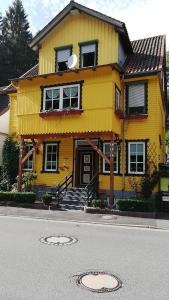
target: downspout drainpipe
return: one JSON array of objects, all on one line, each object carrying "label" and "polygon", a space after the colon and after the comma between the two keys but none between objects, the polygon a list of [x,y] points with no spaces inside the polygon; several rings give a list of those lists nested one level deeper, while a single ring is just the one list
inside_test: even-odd
[{"label": "downspout drainpipe", "polygon": [[124,80],[124,75],[122,75],[122,84],[123,94],[122,92],[123,96],[123,111],[122,128],[122,134],[121,132],[122,138],[122,199],[124,198],[125,186],[125,97]]}]

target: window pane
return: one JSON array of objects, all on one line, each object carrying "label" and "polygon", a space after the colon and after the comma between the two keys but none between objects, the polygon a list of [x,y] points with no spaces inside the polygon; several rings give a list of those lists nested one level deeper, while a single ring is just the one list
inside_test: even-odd
[{"label": "window pane", "polygon": [[52,99],[52,90],[46,90],[46,99]]},{"label": "window pane", "polygon": [[59,101],[58,100],[54,100],[53,103],[53,109],[59,109]]},{"label": "window pane", "polygon": [[135,154],[136,152],[136,144],[130,144],[130,152],[131,154]]},{"label": "window pane", "polygon": [[64,98],[69,97],[70,99],[70,88],[64,88],[63,91],[63,96]]},{"label": "window pane", "polygon": [[130,155],[130,161],[132,162],[136,162],[136,155]]},{"label": "window pane", "polygon": [[138,163],[137,166],[137,171],[139,172],[143,172],[143,163]]},{"label": "window pane", "polygon": [[78,95],[78,87],[72,87],[71,90],[71,97],[77,97]]},{"label": "window pane", "polygon": [[143,152],[143,144],[137,144],[137,153],[142,154]]},{"label": "window pane", "polygon": [[130,166],[130,171],[132,172],[136,172],[136,163],[131,163]]},{"label": "window pane", "polygon": [[46,101],[45,106],[45,110],[48,110],[52,109],[52,101]]},{"label": "window pane", "polygon": [[63,99],[63,108],[69,108],[70,106],[70,99],[69,98],[67,99]]},{"label": "window pane", "polygon": [[77,108],[78,106],[78,98],[72,98],[71,101],[71,107],[73,108]]},{"label": "window pane", "polygon": [[83,60],[82,58],[83,63],[83,67],[94,66],[95,64],[95,53],[93,52],[94,53],[89,53],[83,54]]},{"label": "window pane", "polygon": [[53,97],[54,99],[58,99],[60,96],[60,90],[58,89],[54,89],[53,92]]},{"label": "window pane", "polygon": [[143,162],[143,155],[138,155],[137,158],[137,162]]}]

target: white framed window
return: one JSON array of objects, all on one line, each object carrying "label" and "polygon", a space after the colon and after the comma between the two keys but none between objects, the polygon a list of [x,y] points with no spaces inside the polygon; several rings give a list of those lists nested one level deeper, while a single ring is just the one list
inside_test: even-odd
[{"label": "white framed window", "polygon": [[[114,143],[114,173],[118,173],[118,147],[116,143]],[[104,143],[103,144],[103,152],[108,158],[109,160],[110,158],[110,142],[106,142]],[[110,172],[110,166],[103,158],[103,173],[105,173],[109,174]]]},{"label": "white framed window", "polygon": [[129,142],[128,145],[128,173],[131,174],[144,174],[145,172],[145,142]]},{"label": "white framed window", "polygon": [[46,143],[45,146],[45,156],[44,167],[44,171],[53,172],[57,171],[58,169],[58,143]]},{"label": "white framed window", "polygon": [[[25,161],[23,169],[26,171],[32,171],[33,169],[33,154]],[[26,144],[25,149],[25,154],[26,154],[33,148],[33,144],[29,143],[30,144]]]},{"label": "white framed window", "polygon": [[56,47],[56,71],[64,71],[68,69],[67,62],[68,64],[68,60],[71,55],[72,51],[72,48],[70,47],[65,47],[62,49],[57,49]]},{"label": "white framed window", "polygon": [[85,67],[96,66],[97,64],[97,42],[90,42],[88,43],[84,43],[80,44],[80,67]]},{"label": "white framed window", "polygon": [[126,90],[127,114],[131,115],[140,114],[145,114],[146,112],[147,91],[147,83],[143,82],[138,82],[140,83],[134,83],[126,85]]},{"label": "white framed window", "polygon": [[115,109],[116,111],[120,110],[120,99],[121,93],[119,89],[118,89],[116,85],[115,90]]},{"label": "white framed window", "polygon": [[54,87],[44,88],[43,91],[43,111],[61,111],[67,109],[79,109],[80,107],[80,84],[77,84],[73,85],[67,85],[58,87]]}]

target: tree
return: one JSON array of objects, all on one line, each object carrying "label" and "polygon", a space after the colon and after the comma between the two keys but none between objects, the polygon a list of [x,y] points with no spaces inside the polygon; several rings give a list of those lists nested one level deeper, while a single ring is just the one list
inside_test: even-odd
[{"label": "tree", "polygon": [[27,19],[27,16],[24,10],[21,0],[14,0],[13,4],[9,7],[5,17],[2,20],[2,41],[0,44],[0,85],[9,84],[9,79],[19,77],[24,73],[36,63],[36,56],[33,50],[28,46],[32,38],[32,35],[29,29],[29,23]]},{"label": "tree", "polygon": [[17,143],[13,141],[10,137],[7,137],[5,141],[3,146],[2,157],[3,158],[2,165],[3,173],[5,178],[9,183],[9,185],[12,185],[15,181],[16,183],[16,178],[18,174],[19,155],[19,147]]}]

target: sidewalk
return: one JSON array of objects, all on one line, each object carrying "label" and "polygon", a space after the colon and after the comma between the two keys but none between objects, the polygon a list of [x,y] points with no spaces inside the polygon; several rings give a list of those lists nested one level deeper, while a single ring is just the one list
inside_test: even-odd
[{"label": "sidewalk", "polygon": [[5,216],[26,217],[33,218],[46,219],[60,221],[72,221],[92,223],[105,224],[112,225],[137,226],[147,228],[161,229],[165,230],[169,230],[169,220],[159,219],[138,218],[134,217],[118,216],[113,215],[91,214],[85,213],[82,211],[64,211],[56,210],[58,211],[47,210],[43,210],[13,207],[4,207],[0,206],[0,216]]}]

